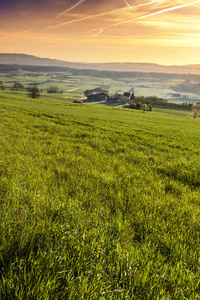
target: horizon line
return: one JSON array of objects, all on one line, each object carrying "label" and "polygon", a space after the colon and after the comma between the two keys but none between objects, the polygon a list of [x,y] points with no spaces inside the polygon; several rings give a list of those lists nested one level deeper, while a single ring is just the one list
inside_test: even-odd
[{"label": "horizon line", "polygon": [[111,61],[105,62],[107,61],[102,62],[98,62],[78,61],[72,61],[60,59],[55,58],[43,57],[37,56],[33,54],[21,53],[14,52],[12,53],[7,52],[7,53],[0,52],[0,55],[21,55],[32,56],[36,58],[43,59],[56,60],[62,62],[71,63],[90,64],[152,64],[161,66],[168,67],[192,66],[196,66],[200,65],[200,63],[194,64],[195,63],[181,64],[166,64],[154,62],[150,62],[144,61],[146,62],[136,61]]}]

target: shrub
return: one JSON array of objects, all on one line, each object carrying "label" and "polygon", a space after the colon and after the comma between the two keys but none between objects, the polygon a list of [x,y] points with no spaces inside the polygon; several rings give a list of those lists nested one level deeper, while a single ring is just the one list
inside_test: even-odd
[{"label": "shrub", "polygon": [[143,110],[144,112],[147,111],[152,111],[152,105],[147,105],[145,102],[144,104],[140,102],[136,103],[134,102],[130,102],[132,103],[127,103],[122,107],[127,108],[134,109]]},{"label": "shrub", "polygon": [[141,110],[143,109],[143,104],[141,102],[137,102],[136,105],[136,109]]},{"label": "shrub", "polygon": [[27,88],[27,95],[32,98],[39,98],[40,96],[40,91],[38,87],[36,86],[31,86]]},{"label": "shrub", "polygon": [[123,105],[123,108],[130,108],[130,104],[127,103]]},{"label": "shrub", "polygon": [[72,102],[75,103],[83,103],[83,101],[78,99],[76,99]]},{"label": "shrub", "polygon": [[20,83],[16,82],[11,86],[11,90],[25,89],[25,87]]},{"label": "shrub", "polygon": [[102,87],[97,87],[97,88],[89,90],[85,90],[84,93],[84,94],[86,97],[90,95],[101,93],[103,93],[108,94],[108,90],[106,89],[100,88]]},{"label": "shrub", "polygon": [[200,117],[200,104],[198,103],[196,103],[196,104],[192,106],[193,119],[194,118],[196,118]]},{"label": "shrub", "polygon": [[59,88],[57,86],[53,85],[51,86],[47,89],[47,93],[59,93]]},{"label": "shrub", "polygon": [[143,104],[142,108],[143,112],[147,111],[148,109],[148,108],[147,104]]},{"label": "shrub", "polygon": [[123,107],[125,108],[136,109],[136,104],[132,102],[130,103],[123,104],[125,105]]},{"label": "shrub", "polygon": [[133,102],[129,104],[130,108],[132,109],[136,109],[136,103],[133,103]]}]

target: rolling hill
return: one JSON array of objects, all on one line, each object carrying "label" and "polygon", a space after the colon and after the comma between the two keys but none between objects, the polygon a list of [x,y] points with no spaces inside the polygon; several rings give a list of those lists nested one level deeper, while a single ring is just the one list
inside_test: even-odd
[{"label": "rolling hill", "polygon": [[176,66],[178,65],[167,66],[151,63],[138,63],[126,62],[118,63],[120,62],[102,63],[92,63],[72,62],[46,58],[42,58],[31,55],[24,54],[8,53],[0,53],[0,64],[12,64],[23,65],[46,66],[54,66],[67,67],[79,69],[107,70],[111,71],[134,72],[151,72],[164,73],[193,74],[200,74],[200,64],[194,65],[190,65]]}]

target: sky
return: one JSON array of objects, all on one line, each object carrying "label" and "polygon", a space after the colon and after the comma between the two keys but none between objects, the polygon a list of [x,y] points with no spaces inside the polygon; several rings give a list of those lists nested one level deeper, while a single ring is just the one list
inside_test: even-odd
[{"label": "sky", "polygon": [[43,57],[78,62],[146,62],[167,65],[173,65],[200,64],[200,0],[193,1],[185,0],[5,0],[0,0],[0,53],[23,53]]}]

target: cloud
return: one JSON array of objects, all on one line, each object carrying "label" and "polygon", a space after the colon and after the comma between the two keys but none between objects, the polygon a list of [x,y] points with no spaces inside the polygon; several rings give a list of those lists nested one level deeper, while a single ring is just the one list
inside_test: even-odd
[{"label": "cloud", "polygon": [[187,7],[193,5],[200,3],[200,0],[196,0],[198,1],[195,1],[183,4],[178,5],[168,8],[162,10],[149,14],[136,18],[138,21],[138,19],[142,19],[153,16],[154,15],[160,14],[166,12],[176,10],[178,9]]},{"label": "cloud", "polygon": [[[43,29],[46,30],[60,28],[67,25],[74,23],[81,22],[87,20],[96,18],[111,14],[116,13],[118,13],[120,11],[124,11],[128,9],[129,8],[125,7],[117,9],[110,11],[108,11],[101,13],[90,15],[88,15],[84,17],[68,21],[60,23],[55,25],[49,26]],[[97,30],[98,32],[98,29]]]},{"label": "cloud", "polygon": [[135,11],[135,8],[130,5],[126,0],[123,0],[128,7]]},{"label": "cloud", "polygon": [[99,36],[102,32],[103,34],[103,30],[101,27],[100,29],[96,29],[92,30],[90,36],[94,37],[97,36]]},{"label": "cloud", "polygon": [[55,17],[57,18],[55,19],[59,18],[72,10],[77,7],[81,4],[87,0],[81,0],[79,1],[75,4],[73,5],[69,8]]},{"label": "cloud", "polygon": [[[134,21],[144,19],[155,15],[160,14],[167,12],[172,11],[183,8],[187,7],[200,3],[200,0],[195,0],[197,1],[192,1],[187,3],[176,5],[160,10],[157,11],[149,14],[145,14],[145,15],[129,19],[119,22],[106,26],[96,29],[96,33],[95,36],[96,36],[104,32],[104,30],[109,28],[114,27],[128,23],[130,23]],[[156,3],[163,1],[161,0],[156,0],[154,1],[148,2],[143,4],[139,4],[133,7],[134,8],[135,8],[139,7]],[[94,33],[92,33],[91,36],[94,36]],[[95,32],[95,28],[94,30],[91,32]]]},{"label": "cloud", "polygon": [[[101,17],[106,15],[118,13],[119,16],[121,11],[128,11],[126,10],[131,9],[134,11],[138,8],[145,6],[151,5],[157,3],[163,2],[165,0],[153,0],[145,3],[139,4],[132,6],[125,0],[122,0],[125,2],[126,6],[127,7],[123,7],[112,10],[107,10],[104,12],[96,14],[88,15],[84,16],[86,17],[79,18],[72,20],[49,26],[45,27],[44,30],[49,30],[63,27],[70,24],[80,22],[87,20],[96,18]],[[69,12],[80,5],[81,4],[87,0],[81,0],[63,12],[58,15],[57,15],[55,19],[57,19],[63,15]],[[123,23],[116,23],[113,25],[108,26],[110,27],[105,27],[98,29],[94,29],[94,32],[99,32],[99,34],[103,32],[103,29],[104,29],[122,24],[123,24],[124,21],[121,22]],[[105,4],[105,8],[106,10],[106,6]]]},{"label": "cloud", "polygon": [[128,7],[129,7],[134,10],[137,8],[150,5],[157,3],[163,2],[165,0],[153,0],[149,2],[145,3],[139,4],[132,6],[125,0],[124,1]]}]

